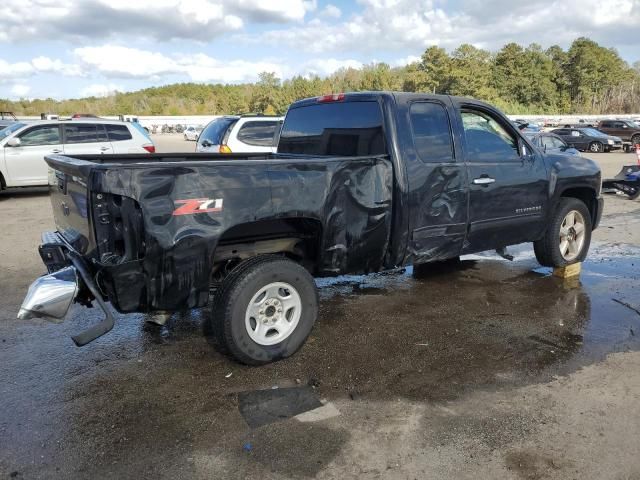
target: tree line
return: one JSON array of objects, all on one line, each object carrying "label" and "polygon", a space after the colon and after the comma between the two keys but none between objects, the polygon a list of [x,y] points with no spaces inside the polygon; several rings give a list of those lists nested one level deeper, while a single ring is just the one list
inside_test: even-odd
[{"label": "tree line", "polygon": [[69,115],[76,113],[91,113],[99,115],[135,114],[140,115],[207,115],[253,113],[282,114],[293,101],[303,98],[338,92],[377,90],[395,90],[467,96],[491,102],[510,114],[596,114],[640,112],[640,60],[631,66],[621,58],[615,49],[606,48],[587,38],[575,39],[567,51],[556,45],[546,49],[535,43],[525,47],[512,43],[506,44],[497,52],[491,52],[465,43],[450,53],[437,46],[428,47],[418,61],[402,67],[393,68],[385,63],[374,63],[358,69],[344,68],[324,78],[298,76],[282,81],[269,71],[261,73],[258,82],[232,85],[181,83],[100,97],[63,100],[43,99],[10,101],[0,99],[0,109],[22,115],[36,115],[47,112]]}]

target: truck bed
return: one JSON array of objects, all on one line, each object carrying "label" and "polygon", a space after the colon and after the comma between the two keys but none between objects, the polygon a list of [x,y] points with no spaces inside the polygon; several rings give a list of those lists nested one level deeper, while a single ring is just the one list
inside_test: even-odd
[{"label": "truck bed", "polygon": [[170,310],[203,306],[207,303],[212,270],[238,252],[260,250],[266,241],[289,241],[294,255],[297,250],[318,259],[313,271],[316,276],[338,275],[345,272],[366,273],[383,269],[391,230],[393,187],[393,168],[388,156],[346,157],[322,157],[301,155],[251,154],[237,155],[194,153],[190,154],[49,156],[45,159],[53,171],[50,177],[51,200],[57,229],[76,251],[89,259],[107,297],[119,311]]}]

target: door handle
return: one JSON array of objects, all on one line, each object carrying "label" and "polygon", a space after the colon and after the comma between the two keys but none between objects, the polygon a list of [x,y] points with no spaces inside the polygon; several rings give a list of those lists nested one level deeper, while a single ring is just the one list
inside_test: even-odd
[{"label": "door handle", "polygon": [[483,176],[473,180],[473,184],[480,185],[487,185],[491,184],[495,182],[495,179],[487,176]]},{"label": "door handle", "polygon": [[102,146],[104,147],[100,147],[100,151],[104,152],[111,149],[110,147]]},{"label": "door handle", "polygon": [[56,154],[62,153],[62,150],[58,149],[54,149],[50,152]]}]

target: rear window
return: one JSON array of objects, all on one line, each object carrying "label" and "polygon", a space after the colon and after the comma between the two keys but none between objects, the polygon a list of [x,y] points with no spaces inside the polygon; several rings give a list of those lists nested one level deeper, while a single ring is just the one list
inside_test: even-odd
[{"label": "rear window", "polygon": [[410,117],[413,133],[413,138],[416,151],[419,157],[425,162],[436,163],[453,161],[453,145],[448,114],[443,106],[437,103],[427,102],[418,102],[412,104],[410,110]]},{"label": "rear window", "polygon": [[109,140],[110,141],[123,141],[132,139],[131,133],[126,125],[105,124]]},{"label": "rear window", "polygon": [[102,124],[65,124],[64,128],[65,144],[94,143],[107,141],[106,133]]},{"label": "rear window", "polygon": [[256,146],[273,146],[276,129],[278,125],[278,121],[248,121],[242,125],[237,135],[238,140],[249,145]]},{"label": "rear window", "polygon": [[278,145],[278,152],[317,155],[354,156],[386,154],[380,106],[374,101],[348,102],[322,103],[290,109],[285,120]]},{"label": "rear window", "polygon": [[199,137],[198,142],[202,144],[205,140],[214,145],[220,145],[223,137],[231,125],[238,120],[235,118],[219,118],[214,120],[207,125]]}]

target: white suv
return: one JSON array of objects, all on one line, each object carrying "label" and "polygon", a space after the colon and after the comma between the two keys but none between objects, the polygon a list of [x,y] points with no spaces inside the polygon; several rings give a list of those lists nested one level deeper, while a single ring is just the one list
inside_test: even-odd
[{"label": "white suv", "polygon": [[48,166],[44,160],[45,156],[53,154],[100,154],[155,153],[155,146],[140,124],[116,121],[82,119],[84,120],[40,121],[29,123],[18,122],[0,131],[0,188],[48,185]]},{"label": "white suv", "polygon": [[203,130],[197,140],[196,152],[236,153],[259,152],[275,152],[277,148],[277,140],[284,117],[253,115],[243,116],[224,116],[211,121]]}]

